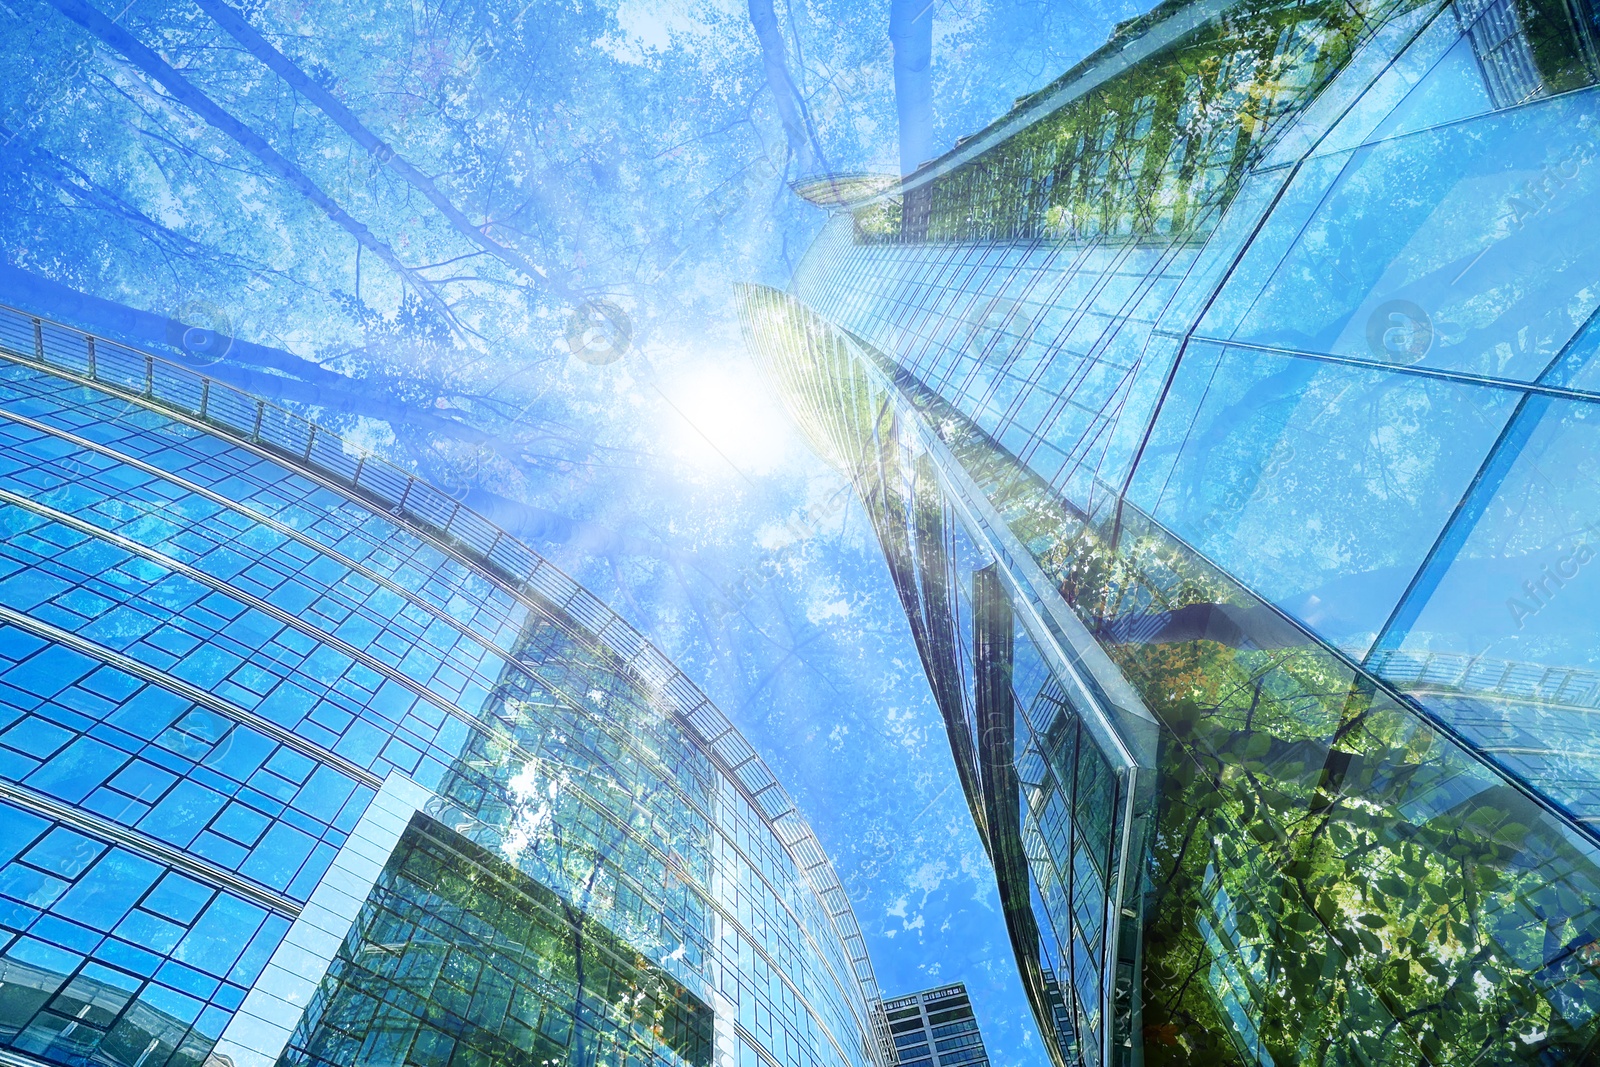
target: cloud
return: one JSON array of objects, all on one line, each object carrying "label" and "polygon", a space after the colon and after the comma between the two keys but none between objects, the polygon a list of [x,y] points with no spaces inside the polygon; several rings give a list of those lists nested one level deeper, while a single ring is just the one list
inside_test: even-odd
[{"label": "cloud", "polygon": [[923,901],[940,886],[950,873],[948,866],[943,861],[923,863],[910,877],[909,884],[913,889],[920,890],[923,894]]},{"label": "cloud", "polygon": [[814,601],[807,606],[807,618],[814,625],[818,625],[830,618],[845,618],[849,616],[851,610],[848,602],[842,599],[838,599],[819,603]]}]

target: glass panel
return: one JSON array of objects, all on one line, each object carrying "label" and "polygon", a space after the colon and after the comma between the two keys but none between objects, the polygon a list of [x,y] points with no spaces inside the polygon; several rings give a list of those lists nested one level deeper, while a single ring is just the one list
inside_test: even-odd
[{"label": "glass panel", "polygon": [[[268,952],[283,937],[289,922],[235,898],[166,873],[150,860],[0,804],[0,826],[6,829],[4,856],[33,839],[20,858],[0,867],[0,978],[0,1044],[57,1063],[133,1064],[144,1062],[197,1064],[242,996],[241,987],[220,982],[218,976],[253,943]],[[167,1058],[185,1043],[200,1050],[192,1060]]]},{"label": "glass panel", "polygon": [[711,1063],[713,1016],[709,1006],[603,924],[572,907],[551,891],[438,823],[419,815],[405,834],[292,1038],[283,1062],[294,1067],[505,1062],[638,1063],[706,1067]]},{"label": "glass panel", "polygon": [[[1195,329],[1198,334],[1210,337],[1228,337],[1236,331],[1239,323],[1252,309],[1265,283],[1274,273],[1310,218],[1322,208],[1329,190],[1347,164],[1348,155],[1334,155],[1309,160],[1300,168],[1294,180],[1273,205],[1267,222],[1249,243],[1236,265],[1225,259],[1222,263],[1232,266],[1226,282]],[[1264,182],[1275,176],[1257,176],[1253,181]]]},{"label": "glass panel", "polygon": [[1535,398],[1530,400],[1486,469],[1474,499],[1465,506],[1399,618],[1398,630],[1373,657],[1373,666],[1523,778],[1583,817],[1600,816],[1600,618],[1594,609],[1600,599],[1600,405]]},{"label": "glass panel", "polygon": [[1480,66],[1469,39],[1461,37],[1367,139],[1374,141],[1402,135],[1489,111],[1493,106]]},{"label": "glass panel", "polygon": [[865,240],[1013,241],[1044,237],[1062,240],[1193,235],[1216,225],[1216,207],[1231,197],[1251,162],[1358,53],[1373,65],[1384,61],[1386,43],[1357,52],[1375,34],[1403,37],[1405,16],[1393,27],[1384,24],[1408,7],[1415,20],[1425,16],[1420,4],[1375,2],[1227,5],[1166,47],[1113,74],[996,145],[905,195],[903,218],[874,207],[858,217],[858,234]]},{"label": "glass panel", "polygon": [[[1320,155],[1354,148],[1368,138],[1371,131],[1382,122],[1424,77],[1460,36],[1460,30],[1448,6],[1418,11],[1414,19],[1393,23],[1383,31],[1388,48],[1362,50],[1361,59],[1371,53],[1373,61],[1380,62],[1413,33],[1422,19],[1427,18],[1426,25],[1394,60],[1374,77],[1371,70],[1360,71],[1369,79],[1360,95],[1350,104],[1334,126],[1314,147],[1314,154]],[[1296,140],[1292,134],[1284,139],[1287,146]],[[1358,72],[1353,64],[1346,77]],[[1281,149],[1273,158],[1284,159]],[[1319,131],[1312,129],[1305,132],[1313,136]]]},{"label": "glass panel", "polygon": [[[1516,395],[1494,389],[1232,348],[1221,355],[1211,375],[1207,360],[1185,361],[1171,394],[1178,398],[1202,397],[1191,419],[1181,403],[1161,415],[1162,433],[1146,449],[1153,476],[1135,483],[1130,499],[1249,587],[1339,646],[1362,654],[1382,626],[1463,494],[1514,406]],[[1159,481],[1154,475],[1170,462],[1172,473]]]},{"label": "glass panel", "polygon": [[[1600,302],[1591,280],[1600,274],[1600,214],[1592,207],[1600,186],[1593,133],[1595,89],[1359,148],[1231,337],[1253,343],[1526,381],[1536,380]],[[1245,302],[1255,283],[1241,278],[1227,299]],[[1283,223],[1298,230],[1299,219],[1286,218]]]},{"label": "glass panel", "polygon": [[1600,361],[1594,358],[1600,351],[1600,314],[1596,314],[1574,339],[1541,380],[1545,384],[1592,392],[1600,394]]}]

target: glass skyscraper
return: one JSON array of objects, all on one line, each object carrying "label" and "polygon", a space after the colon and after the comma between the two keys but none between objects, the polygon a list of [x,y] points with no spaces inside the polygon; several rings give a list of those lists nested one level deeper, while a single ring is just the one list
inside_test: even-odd
[{"label": "glass skyscraper", "polygon": [[989,1067],[990,1063],[965,984],[959,982],[887,1000],[884,1007],[891,1038],[900,1067]]},{"label": "glass skyscraper", "polygon": [[131,1067],[670,1065],[681,1067],[885,1067],[891,1059],[872,971],[846,898],[815,838],[757,754],[704,695],[633,629],[565,575],[455,501],[304,420],[174,364],[4,308],[0,313],[0,1042],[0,1063]]},{"label": "glass skyscraper", "polygon": [[1600,1056],[1600,362],[1600,24],[1587,0],[1205,0],[1162,4],[1052,84],[891,188],[843,198],[785,291],[751,286],[743,295],[747,339],[817,449],[850,475],[871,516],[938,704],[973,817],[995,865],[1011,938],[1037,1022],[1058,1064],[1560,1064]]}]

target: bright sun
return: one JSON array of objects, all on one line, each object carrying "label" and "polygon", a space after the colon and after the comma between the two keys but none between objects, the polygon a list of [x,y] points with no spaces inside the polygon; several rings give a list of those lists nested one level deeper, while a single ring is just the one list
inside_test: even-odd
[{"label": "bright sun", "polygon": [[752,368],[736,361],[724,365],[696,370],[662,389],[670,406],[667,413],[673,451],[707,468],[718,466],[732,475],[734,466],[748,476],[769,471],[781,458],[788,441],[785,414]]}]

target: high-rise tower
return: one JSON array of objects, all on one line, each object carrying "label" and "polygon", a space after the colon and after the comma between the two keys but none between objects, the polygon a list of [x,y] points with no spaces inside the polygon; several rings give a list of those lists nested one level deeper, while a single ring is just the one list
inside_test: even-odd
[{"label": "high-rise tower", "polygon": [[973,816],[993,859],[1015,953],[1046,1043],[1061,1064],[1478,1064],[1582,1062],[1600,1046],[1600,592],[1600,386],[1600,120],[1595,13],[1586,1],[1163,3],[1057,81],[893,188],[841,204],[784,292],[752,286],[745,294],[746,336],[816,448],[851,476],[871,515],[938,703]]},{"label": "high-rise tower", "polygon": [[456,502],[306,421],[177,365],[7,309],[0,310],[0,1055],[0,1063],[135,1067],[524,1064],[885,1067],[889,1060],[872,971],[844,893],[810,830],[755,752],[705,696],[623,620],[541,558]]},{"label": "high-rise tower", "polygon": [[884,1002],[886,1019],[900,1067],[989,1067],[990,1061],[984,1046],[978,1023],[964,983],[956,983],[893,998]]}]

